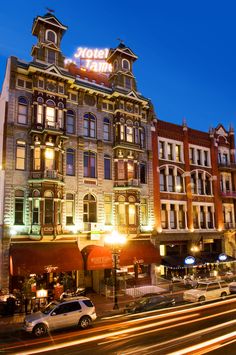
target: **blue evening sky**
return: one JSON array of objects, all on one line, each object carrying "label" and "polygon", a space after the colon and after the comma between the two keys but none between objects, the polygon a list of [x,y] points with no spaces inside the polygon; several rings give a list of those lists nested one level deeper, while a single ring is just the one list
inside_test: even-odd
[{"label": "blue evening sky", "polygon": [[1,2],[0,11],[0,28],[1,32],[0,49],[0,88],[2,84],[7,57],[13,55],[25,60],[30,60],[30,50],[36,40],[31,34],[31,29],[33,18],[46,13],[46,7],[54,9],[56,15],[61,22],[69,27],[62,43],[62,48],[66,57],[71,57],[78,46],[87,46],[96,48],[115,47],[119,43],[116,38],[120,38],[140,57],[133,68],[137,81],[139,91],[145,96],[152,99],[157,114],[160,119],[180,124],[185,116],[189,127],[207,131],[210,126],[216,127],[221,122],[228,130],[229,124],[236,125],[236,0],[230,0],[134,0],[101,1],[59,0],[9,0]]}]

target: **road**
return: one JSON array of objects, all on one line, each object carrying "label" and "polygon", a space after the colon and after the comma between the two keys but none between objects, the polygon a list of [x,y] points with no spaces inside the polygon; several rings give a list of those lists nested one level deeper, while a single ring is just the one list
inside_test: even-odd
[{"label": "road", "polygon": [[191,305],[174,307],[174,308],[133,315],[123,315],[110,318],[95,322],[92,328],[82,331],[77,329],[55,332],[44,338],[40,339],[36,339],[19,331],[5,339],[1,339],[0,348],[0,353],[9,354],[25,355],[30,354],[64,354],[68,355],[73,354],[85,355],[96,354],[101,355],[115,354],[119,355],[156,354],[164,355],[169,354],[173,355],[190,354],[212,354],[222,355],[223,353],[229,355],[236,353],[236,298],[229,298],[225,300],[203,305]]}]

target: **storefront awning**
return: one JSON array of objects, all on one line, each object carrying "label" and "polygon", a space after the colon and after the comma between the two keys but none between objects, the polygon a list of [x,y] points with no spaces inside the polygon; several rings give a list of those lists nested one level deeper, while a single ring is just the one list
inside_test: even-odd
[{"label": "storefront awning", "polygon": [[132,265],[136,262],[140,263],[141,264],[153,264],[151,263],[159,264],[160,262],[160,257],[159,250],[148,240],[137,240],[133,241],[130,241],[121,248],[119,262],[120,266],[125,266]]},{"label": "storefront awning", "polygon": [[31,274],[40,274],[52,272],[66,272],[74,270],[83,270],[83,259],[77,243],[58,243],[60,242],[42,243],[34,242],[32,243],[24,243],[12,244],[10,248],[10,271],[11,275],[25,276]]},{"label": "storefront awning", "polygon": [[88,270],[92,270],[111,269],[112,267],[112,253],[110,248],[101,246],[89,245],[82,250],[82,253],[84,257],[87,271]]}]

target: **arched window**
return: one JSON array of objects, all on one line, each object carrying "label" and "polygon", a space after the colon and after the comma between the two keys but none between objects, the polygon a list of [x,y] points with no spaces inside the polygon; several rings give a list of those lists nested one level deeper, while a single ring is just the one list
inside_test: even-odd
[{"label": "arched window", "polygon": [[19,97],[18,100],[18,113],[17,122],[21,124],[27,124],[28,108],[28,103],[27,99],[23,97]]},{"label": "arched window", "polygon": [[24,223],[24,191],[22,190],[16,190],[15,193],[15,213],[14,224],[17,225],[23,225]]},{"label": "arched window", "polygon": [[47,103],[46,110],[46,122],[47,126],[51,127],[55,127],[55,104],[53,100],[47,100],[46,105]]},{"label": "arched window", "polygon": [[173,192],[175,191],[174,187],[175,187],[174,169],[173,168],[169,168],[168,183],[168,190],[169,192]]},{"label": "arched window", "polygon": [[93,152],[89,151],[85,151],[84,154],[84,177],[96,178],[96,154]]},{"label": "arched window", "polygon": [[122,195],[121,194],[118,198],[117,215],[117,223],[119,226],[123,226],[126,225],[126,210],[125,197]]},{"label": "arched window", "polygon": [[47,30],[46,33],[46,39],[51,42],[56,43],[56,41],[57,37],[55,32],[51,30]]},{"label": "arched window", "polygon": [[73,149],[69,148],[68,148],[66,152],[66,175],[74,176],[75,174],[75,151]]},{"label": "arched window", "polygon": [[75,114],[72,110],[68,110],[67,112],[66,121],[66,129],[67,133],[72,134],[76,133],[75,132]]},{"label": "arched window", "polygon": [[129,202],[128,215],[128,219],[129,225],[136,225],[136,206],[135,204],[136,200],[134,196],[129,196],[128,200]]},{"label": "arched window", "polygon": [[97,220],[96,213],[96,201],[94,196],[90,194],[88,194],[84,197],[83,204],[83,222],[96,222]]},{"label": "arched window", "polygon": [[107,141],[110,140],[110,120],[108,118],[104,118],[103,123],[103,139]]},{"label": "arched window", "polygon": [[37,109],[37,123],[42,124],[43,122],[43,103],[44,101],[42,97],[38,97],[37,102],[38,102]]},{"label": "arched window", "polygon": [[22,140],[17,140],[16,143],[16,169],[19,170],[25,170],[26,156],[26,142]]},{"label": "arched window", "polygon": [[123,59],[122,62],[122,68],[126,70],[130,70],[130,63],[127,59]]},{"label": "arched window", "polygon": [[53,196],[54,196],[52,191],[48,190],[44,192],[44,207],[45,205],[44,212],[44,223],[47,224],[53,224],[54,222],[54,201]]},{"label": "arched window", "polygon": [[96,120],[95,116],[90,113],[88,113],[84,115],[84,122],[83,126],[84,130],[84,136],[87,137],[96,138]]}]

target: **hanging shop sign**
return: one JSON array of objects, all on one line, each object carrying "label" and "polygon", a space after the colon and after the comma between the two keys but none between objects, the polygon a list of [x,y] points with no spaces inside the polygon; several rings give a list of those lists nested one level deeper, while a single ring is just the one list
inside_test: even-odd
[{"label": "hanging shop sign", "polygon": [[218,260],[221,261],[226,261],[227,259],[227,255],[223,253],[222,253],[218,256]]},{"label": "hanging shop sign", "polygon": [[69,58],[65,60],[66,64],[70,63],[74,63],[75,64],[80,68],[85,70],[97,72],[108,73],[112,71],[112,65],[108,63],[107,63],[106,59],[108,58],[109,49],[108,48],[102,49],[95,48],[95,49],[84,47],[78,47],[77,50],[72,59]]},{"label": "hanging shop sign", "polygon": [[186,257],[184,261],[186,265],[193,265],[195,262],[195,258],[193,256],[190,256]]}]

